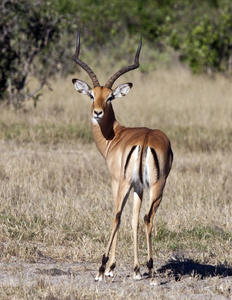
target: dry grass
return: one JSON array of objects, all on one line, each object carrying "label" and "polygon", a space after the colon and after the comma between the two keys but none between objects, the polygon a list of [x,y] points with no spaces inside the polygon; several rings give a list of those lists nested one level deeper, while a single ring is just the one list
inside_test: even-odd
[{"label": "dry grass", "polygon": [[[53,91],[45,91],[36,111],[29,102],[23,111],[17,113],[7,110],[0,110],[0,156],[0,258],[2,262],[16,260],[36,262],[40,252],[59,261],[75,262],[80,261],[99,262],[109,237],[113,212],[110,180],[106,166],[96,149],[91,137],[89,119],[90,102],[87,98],[76,93],[69,79],[57,79],[53,86]],[[194,77],[186,70],[177,68],[168,70],[160,70],[148,75],[135,72],[123,77],[121,82],[132,81],[135,86],[127,97],[115,100],[114,105],[117,118],[123,124],[129,126],[144,126],[162,129],[171,138],[174,154],[174,164],[166,187],[163,201],[157,213],[155,224],[155,235],[153,242],[155,253],[154,260],[159,259],[167,260],[175,251],[183,251],[186,257],[200,263],[216,265],[224,264],[232,265],[231,249],[232,245],[232,204],[231,200],[232,184],[232,152],[232,86],[229,80],[220,76],[210,79],[203,76]],[[57,288],[42,284],[37,286],[37,292],[25,287],[7,287],[2,295],[7,299],[11,299],[14,293],[21,299],[27,298],[34,299],[38,297],[50,299],[55,295],[61,299],[69,296],[86,299],[102,299],[110,295],[117,300],[121,297],[116,291],[97,295],[95,290],[88,293],[86,288],[78,292],[70,286],[62,292]],[[117,254],[121,265],[128,264],[132,267],[133,253],[131,226],[131,216],[132,198],[129,198],[124,212],[120,229]],[[139,242],[141,263],[146,263],[146,245],[142,219],[148,206],[145,199],[141,213]],[[157,294],[163,299],[165,291],[160,289]],[[88,80],[83,73],[80,78]],[[136,289],[139,295],[140,286]]]}]

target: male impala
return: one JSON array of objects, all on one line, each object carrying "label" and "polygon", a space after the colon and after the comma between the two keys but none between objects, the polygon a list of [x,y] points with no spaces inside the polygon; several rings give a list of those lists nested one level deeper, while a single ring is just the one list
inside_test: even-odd
[{"label": "male impala", "polygon": [[[71,80],[78,92],[89,96],[92,101],[91,115],[92,117],[92,132],[94,140],[99,151],[106,161],[110,173],[112,177],[112,186],[115,209],[115,216],[112,225],[112,230],[108,245],[102,258],[102,262],[98,274],[95,279],[101,281],[104,275],[109,276],[113,276],[113,271],[116,265],[116,259],[115,259],[117,235],[120,223],[121,215],[131,189],[134,188],[134,197],[132,223],[134,242],[134,279],[141,279],[140,266],[138,256],[138,231],[139,215],[144,189],[150,189],[150,200],[148,209],[144,218],[146,233],[148,252],[147,265],[150,277],[154,277],[153,265],[151,235],[153,218],[162,199],[164,187],[172,165],[173,155],[171,148],[170,142],[164,133],[159,130],[152,130],[144,127],[138,128],[128,128],[120,125],[116,120],[111,101],[116,98],[124,96],[129,92],[132,87],[132,83],[121,84],[113,90],[112,87],[113,83],[123,74],[139,67],[139,58],[142,42],[141,40],[136,53],[134,64],[123,68],[113,75],[107,82],[105,86],[101,86],[96,76],[89,66],[79,59],[80,45],[80,31],[78,32],[77,45],[75,54],[73,60],[87,72],[91,79],[93,84],[93,88],[83,81],[76,79]],[[111,256],[109,260],[109,253],[111,249]],[[108,265],[106,270],[107,261]]]}]

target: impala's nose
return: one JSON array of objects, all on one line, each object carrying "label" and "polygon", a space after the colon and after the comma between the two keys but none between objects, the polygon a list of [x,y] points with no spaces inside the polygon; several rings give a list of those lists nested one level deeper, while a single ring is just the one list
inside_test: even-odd
[{"label": "impala's nose", "polygon": [[94,118],[101,118],[103,114],[103,112],[101,109],[100,111],[94,110]]}]

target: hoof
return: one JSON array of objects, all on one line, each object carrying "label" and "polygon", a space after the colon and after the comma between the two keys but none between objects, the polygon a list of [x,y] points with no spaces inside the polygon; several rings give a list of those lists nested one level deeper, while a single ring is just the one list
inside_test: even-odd
[{"label": "hoof", "polygon": [[140,271],[136,271],[135,273],[134,271],[133,278],[135,280],[141,280],[142,279],[142,275],[141,275]]},{"label": "hoof", "polygon": [[159,285],[159,281],[157,279],[153,278],[150,280],[150,285],[156,287]]},{"label": "hoof", "polygon": [[103,278],[103,274],[98,274],[95,278],[96,283],[97,281],[101,282]]},{"label": "hoof", "polygon": [[105,272],[105,276],[113,278],[111,277],[114,277],[114,274],[112,270],[106,270]]}]

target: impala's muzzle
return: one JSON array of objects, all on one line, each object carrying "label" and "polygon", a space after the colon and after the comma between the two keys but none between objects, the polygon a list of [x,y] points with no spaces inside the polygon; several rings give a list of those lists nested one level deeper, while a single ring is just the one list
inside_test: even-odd
[{"label": "impala's muzzle", "polygon": [[103,112],[101,109],[100,111],[94,110],[93,113],[93,117],[98,120],[102,118],[103,116]]}]

